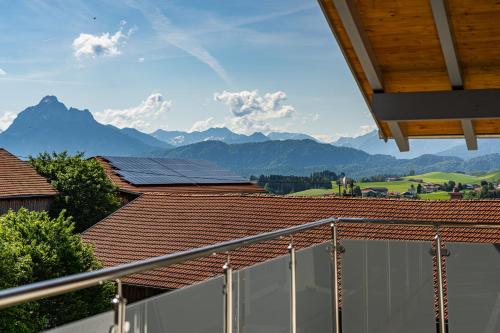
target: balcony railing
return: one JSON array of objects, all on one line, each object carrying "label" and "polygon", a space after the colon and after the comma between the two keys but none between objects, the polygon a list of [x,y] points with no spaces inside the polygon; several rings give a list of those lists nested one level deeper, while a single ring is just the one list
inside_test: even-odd
[{"label": "balcony railing", "polygon": [[[131,332],[345,332],[500,332],[500,246],[493,244],[446,242],[446,249],[442,247],[439,231],[442,227],[466,227],[499,229],[500,225],[465,223],[436,224],[431,222],[362,219],[329,218],[289,228],[95,271],[0,291],[0,308],[93,286],[106,281],[117,281],[117,294],[113,301],[115,310],[51,330],[51,332],[109,332],[111,328],[114,333]],[[223,253],[254,244],[320,227],[331,225],[331,241],[296,251],[291,242],[287,255],[233,272],[229,260],[223,267],[223,275],[197,284],[153,297],[127,306],[122,294],[120,279],[129,275],[175,264],[217,253]],[[346,223],[393,224],[411,226],[434,226],[436,231],[435,240],[421,241],[367,240],[338,239],[337,227]]]}]

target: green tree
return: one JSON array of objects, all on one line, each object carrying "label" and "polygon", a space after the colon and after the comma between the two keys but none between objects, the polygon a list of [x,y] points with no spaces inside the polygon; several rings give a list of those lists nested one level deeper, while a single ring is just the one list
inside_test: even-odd
[{"label": "green tree", "polygon": [[451,191],[449,192],[453,191],[454,187],[455,189],[456,184],[453,180],[449,180],[448,183],[448,191]]},{"label": "green tree", "polygon": [[[0,288],[3,289],[92,270],[98,269],[102,267],[95,257],[91,246],[82,242],[80,236],[73,232],[74,226],[70,218],[65,218],[63,211],[58,217],[53,219],[45,212],[33,212],[23,208],[16,212],[10,211],[5,215],[0,217]],[[107,283],[102,285],[67,294],[36,301],[0,310],[0,332],[34,332],[86,317],[110,309],[110,301],[113,294],[113,284]]]},{"label": "green tree", "polygon": [[362,195],[362,191],[360,187],[361,186],[355,186],[354,189],[354,196],[359,197],[363,196]]},{"label": "green tree", "polygon": [[75,224],[75,231],[81,232],[93,225],[120,207],[120,199],[117,193],[117,189],[108,178],[101,164],[96,159],[84,159],[82,152],[72,156],[66,152],[61,153],[43,153],[35,157],[30,157],[29,162],[36,170],[41,175],[48,179],[51,184],[59,191],[59,195],[55,199],[51,207],[50,214],[53,217],[57,217],[62,210],[66,210],[67,214],[73,217]]},{"label": "green tree", "polygon": [[465,191],[464,193],[464,197],[462,198],[467,199],[477,199],[479,198],[479,194],[476,192],[472,190],[468,191]]},{"label": "green tree", "polygon": [[421,194],[422,192],[422,185],[419,183],[417,186],[417,194]]}]

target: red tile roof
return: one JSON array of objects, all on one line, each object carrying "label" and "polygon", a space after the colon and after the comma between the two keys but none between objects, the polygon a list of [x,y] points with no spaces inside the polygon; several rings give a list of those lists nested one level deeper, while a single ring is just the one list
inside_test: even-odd
[{"label": "red tile roof", "polygon": [[57,194],[56,190],[26,162],[19,159],[4,149],[0,148],[0,199],[19,197],[44,196],[53,196]]},{"label": "red tile roof", "polygon": [[[301,224],[328,217],[355,217],[442,222],[474,222],[488,224],[500,224],[500,200],[464,201],[434,201],[391,199],[366,199],[325,197],[321,198],[288,197],[264,195],[242,195],[228,194],[222,195],[146,193],[87,230],[83,235],[84,240],[94,244],[96,254],[106,266],[110,266],[179,251]],[[149,272],[135,275],[125,279],[125,283],[162,288],[179,288],[218,275],[225,260],[225,255],[221,254]],[[365,239],[432,240],[435,234],[432,227],[421,227],[366,224],[362,225],[343,224],[339,226],[339,239]],[[281,239],[247,247],[231,254],[233,267],[239,268],[261,262],[286,253],[288,239]],[[454,241],[500,243],[500,229],[458,228],[442,228],[441,233],[444,241]],[[309,231],[294,236],[294,242],[299,248],[330,240],[329,226]]]},{"label": "red tile roof", "polygon": [[137,186],[130,183],[125,180],[113,170],[113,166],[103,157],[99,156],[95,157],[101,164],[112,183],[118,187],[122,191],[135,193],[156,192],[179,193],[264,193],[267,191],[253,183],[243,184],[236,184],[198,185],[145,185]]}]

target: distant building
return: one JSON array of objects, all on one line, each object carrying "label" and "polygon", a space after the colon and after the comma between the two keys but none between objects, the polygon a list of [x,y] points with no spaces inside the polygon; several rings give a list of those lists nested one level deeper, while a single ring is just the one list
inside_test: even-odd
[{"label": "distant building", "polygon": [[126,203],[136,198],[142,193],[151,192],[174,193],[264,193],[265,190],[249,180],[222,168],[213,163],[206,161],[164,158],[129,157],[99,156],[96,159],[100,162],[109,178],[119,189],[122,199]]},{"label": "distant building", "polygon": [[386,178],[386,179],[387,182],[400,181],[404,179],[401,177],[388,177],[390,178]]},{"label": "distant building", "polygon": [[461,192],[449,192],[450,200],[458,200],[463,199],[463,193]]},{"label": "distant building", "polygon": [[382,197],[387,195],[388,191],[388,189],[384,187],[368,187],[370,188],[365,188],[361,190],[363,198],[364,197]]},{"label": "distant building", "polygon": [[378,196],[378,192],[374,191],[373,190],[369,188],[366,188],[361,190],[362,194],[362,197],[376,197]]},{"label": "distant building", "polygon": [[440,184],[426,183],[423,186],[423,192],[426,193],[430,193],[438,191],[441,189],[441,185]]},{"label": "distant building", "polygon": [[379,194],[385,194],[383,195],[387,194],[388,190],[388,188],[382,187],[370,187],[365,189],[373,191]]},{"label": "distant building", "polygon": [[39,211],[48,210],[57,192],[48,182],[45,178],[41,176],[26,162],[19,159],[4,149],[0,148],[0,214],[5,214],[10,209],[16,211],[23,207],[32,210]]},{"label": "distant building", "polygon": [[413,191],[408,191],[401,194],[401,195],[406,198],[413,198],[415,196],[415,192]]}]

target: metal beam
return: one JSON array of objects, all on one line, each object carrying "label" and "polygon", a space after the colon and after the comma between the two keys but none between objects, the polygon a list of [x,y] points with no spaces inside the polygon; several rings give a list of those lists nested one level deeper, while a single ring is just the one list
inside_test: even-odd
[{"label": "metal beam", "polygon": [[500,89],[489,89],[485,90],[461,90],[430,92],[390,93],[381,93],[373,94],[372,99],[372,110],[378,120],[385,121],[437,120],[450,119],[474,119],[483,118],[487,119],[500,118],[500,109],[498,103],[500,99]]},{"label": "metal beam", "polygon": [[366,77],[371,87],[375,91],[383,91],[383,82],[380,68],[377,63],[367,36],[366,36],[356,8],[353,0],[332,0],[346,32],[350,40],[357,57],[362,67]]},{"label": "metal beam", "polygon": [[476,137],[472,121],[471,119],[462,119],[461,122],[462,129],[465,137],[466,143],[468,150],[477,150],[478,148],[477,137]]},{"label": "metal beam", "polygon": [[462,76],[454,41],[453,32],[450,26],[448,18],[445,0],[430,0],[433,15],[435,24],[439,38],[443,55],[446,65],[450,82],[453,88],[463,88],[463,83]]},{"label": "metal beam", "polygon": [[399,123],[395,121],[391,121],[387,122],[390,129],[392,133],[392,135],[400,151],[403,152],[409,151],[409,141],[407,137],[404,134],[400,127]]}]

